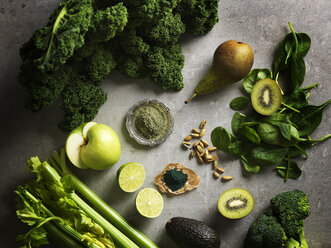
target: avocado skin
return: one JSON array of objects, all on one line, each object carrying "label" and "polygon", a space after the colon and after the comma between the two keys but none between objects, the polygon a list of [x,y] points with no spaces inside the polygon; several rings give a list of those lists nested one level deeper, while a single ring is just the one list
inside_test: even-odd
[{"label": "avocado skin", "polygon": [[171,239],[178,245],[182,248],[220,248],[220,240],[218,235],[215,230],[208,226],[206,223],[193,219],[181,217],[174,217],[167,222],[166,226],[166,230]]}]

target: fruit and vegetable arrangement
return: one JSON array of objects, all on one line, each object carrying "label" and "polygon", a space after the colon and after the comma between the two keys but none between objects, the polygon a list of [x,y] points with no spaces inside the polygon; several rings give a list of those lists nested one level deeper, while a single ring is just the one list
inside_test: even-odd
[{"label": "fruit and vegetable arrangement", "polygon": [[[51,105],[61,97],[60,108],[65,112],[59,127],[70,132],[60,151],[55,151],[43,162],[36,155],[27,161],[28,168],[34,177],[31,181],[17,187],[15,191],[17,202],[17,217],[31,228],[24,234],[20,234],[16,239],[26,248],[39,247],[49,243],[48,236],[55,237],[60,246],[99,248],[154,248],[159,247],[121,216],[76,176],[70,166],[80,169],[104,171],[109,170],[120,160],[122,145],[116,131],[106,124],[92,121],[108,95],[99,87],[112,70],[117,70],[130,79],[148,77],[163,88],[178,91],[184,87],[182,73],[184,58],[178,39],[186,32],[196,35],[203,35],[210,31],[218,21],[218,0],[179,0],[141,1],[68,0],[62,2],[52,13],[46,25],[35,32],[19,51],[23,62],[18,80],[28,92],[27,109],[38,111]],[[222,126],[214,127],[209,140],[206,136],[207,120],[203,120],[198,127],[188,127],[192,131],[182,135],[178,141],[189,154],[190,161],[195,157],[200,167],[210,164],[216,181],[220,178],[223,183],[236,179],[219,166],[219,156],[228,153],[238,158],[246,172],[253,174],[272,166],[285,181],[299,178],[303,171],[294,159],[302,155],[308,158],[307,149],[330,138],[331,134],[312,140],[310,136],[322,122],[322,114],[331,99],[319,106],[312,105],[309,101],[310,91],[318,87],[316,83],[302,88],[306,71],[304,58],[310,49],[311,39],[306,33],[296,33],[289,22],[291,32],[285,36],[276,53],[272,69],[253,69],[254,53],[249,44],[234,40],[224,41],[216,48],[210,68],[197,84],[193,95],[184,102],[189,103],[194,97],[219,91],[242,80],[244,96],[238,96],[230,102],[230,108],[235,111],[231,123],[232,134]],[[146,168],[143,164],[130,161],[120,166],[115,175],[119,188],[126,194],[135,194],[134,204],[137,213],[148,220],[160,216],[167,201],[165,194],[180,198],[182,194],[194,194],[204,179],[195,172],[192,165],[175,162],[160,167],[160,174],[147,178]],[[310,214],[308,195],[300,190],[295,189],[274,195],[269,206],[250,226],[243,242],[243,248],[309,248],[304,233],[304,221]],[[132,141],[151,148],[164,142],[172,132],[174,120],[169,107],[156,99],[146,99],[136,104],[129,110],[125,125]],[[167,234],[180,248],[220,248],[222,234],[208,223],[192,218],[173,216],[164,224]],[[263,199],[256,198],[247,188],[233,187],[227,190],[219,189],[219,198],[213,203],[219,217],[232,221],[247,217]],[[143,186],[146,180],[155,181],[155,188]]]},{"label": "fruit and vegetable arrangement", "polygon": [[[307,149],[318,143],[330,139],[331,133],[319,139],[311,139],[310,134],[317,129],[322,120],[323,111],[331,101],[331,99],[319,106],[311,105],[309,101],[309,92],[317,87],[317,83],[306,87],[301,87],[305,76],[305,68],[304,57],[308,52],[311,42],[309,36],[304,33],[296,33],[290,23],[291,32],[285,36],[279,48],[273,63],[273,71],[266,68],[252,70],[243,80],[243,87],[247,97],[239,97],[232,100],[230,106],[236,111],[245,110],[250,102],[254,110],[244,113],[236,112],[233,116],[231,123],[232,134],[226,129],[220,126],[215,128],[211,135],[213,145],[223,151],[231,154],[239,158],[244,168],[250,173],[258,173],[261,168],[268,166],[276,166],[277,174],[286,180],[299,178],[302,173],[301,169],[293,159],[302,155],[308,158]],[[282,91],[277,81],[281,73],[287,74],[286,91]]]}]

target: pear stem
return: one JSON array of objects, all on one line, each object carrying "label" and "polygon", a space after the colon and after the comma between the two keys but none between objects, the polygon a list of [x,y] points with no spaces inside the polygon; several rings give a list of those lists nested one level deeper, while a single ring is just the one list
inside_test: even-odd
[{"label": "pear stem", "polygon": [[193,98],[197,96],[197,93],[195,93],[185,101],[185,104],[189,103]]}]

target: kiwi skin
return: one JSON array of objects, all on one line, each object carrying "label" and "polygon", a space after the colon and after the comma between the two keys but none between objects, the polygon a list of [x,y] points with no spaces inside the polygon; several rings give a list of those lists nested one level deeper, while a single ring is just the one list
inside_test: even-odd
[{"label": "kiwi skin", "polygon": [[[250,214],[254,207],[254,199],[251,193],[245,189],[241,188],[232,188],[222,193],[218,200],[218,209],[221,214],[225,217],[229,219],[240,219]],[[227,205],[234,201],[241,201],[243,205],[236,207],[233,208],[235,209],[229,209],[232,208]]]},{"label": "kiwi skin", "polygon": [[[254,86],[251,95],[251,100],[254,110],[259,113],[266,116],[270,115],[274,113],[278,110],[281,105],[282,97],[282,93],[280,88],[277,82],[269,78],[264,78],[266,79],[259,80]],[[266,97],[268,102],[266,102],[265,103]]]}]

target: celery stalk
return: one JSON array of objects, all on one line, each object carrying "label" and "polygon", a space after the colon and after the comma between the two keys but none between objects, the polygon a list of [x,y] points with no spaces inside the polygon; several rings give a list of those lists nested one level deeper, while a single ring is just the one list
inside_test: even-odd
[{"label": "celery stalk", "polygon": [[[75,202],[89,217],[103,228],[105,232],[107,232],[113,239],[115,243],[121,247],[126,248],[140,248],[133,242],[114,226],[105,219],[98,213],[80,198],[77,194],[73,193],[71,193],[71,197]],[[53,167],[47,162],[43,162],[44,170],[44,171],[49,178],[60,182],[61,178],[61,177]]]},{"label": "celery stalk", "polygon": [[142,233],[136,229],[131,226],[126,220],[107,204],[87,186],[69,170],[65,160],[65,152],[63,148],[61,150],[61,154],[59,154],[55,151],[53,155],[54,160],[50,158],[50,161],[54,168],[59,168],[62,170],[57,172],[63,176],[67,175],[71,177],[72,182],[76,190],[81,194],[98,210],[115,226],[141,248],[159,248],[155,244]]},{"label": "celery stalk", "polygon": [[[45,228],[51,232],[53,236],[54,236],[59,239],[67,245],[67,247],[73,247],[78,248],[82,247],[80,244],[75,241],[76,240],[79,242],[82,240],[82,234],[78,232],[73,228],[71,226],[67,225],[60,221],[54,221],[52,225],[50,222],[44,223]],[[51,218],[57,219],[61,219],[57,217],[44,205],[30,192],[26,189],[20,186],[19,186],[17,190],[14,192],[21,198],[23,198],[29,202],[31,202],[39,205],[37,206]],[[84,243],[85,247],[92,248],[102,248],[98,245],[94,244],[90,244],[90,245],[85,244]]]},{"label": "celery stalk", "polygon": [[[82,246],[77,242],[62,232],[56,227],[52,224],[50,223],[46,223],[45,226],[45,228],[50,235],[58,242],[58,241],[62,243],[60,244],[66,246],[64,247],[73,248],[83,248],[83,246]],[[90,247],[92,247],[91,245]]]}]

